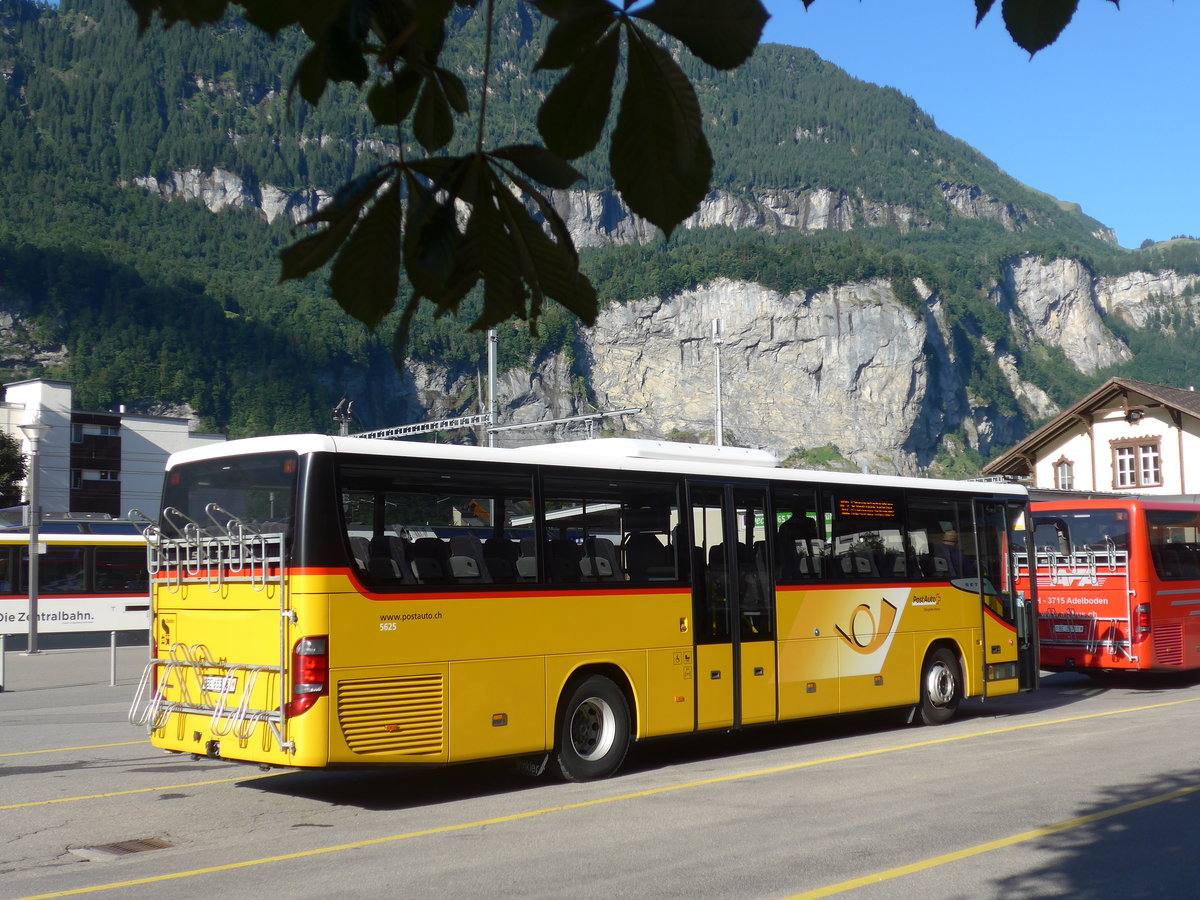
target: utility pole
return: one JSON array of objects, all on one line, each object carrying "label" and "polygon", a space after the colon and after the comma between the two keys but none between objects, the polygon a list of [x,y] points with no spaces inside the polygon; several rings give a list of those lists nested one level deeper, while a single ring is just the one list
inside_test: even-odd
[{"label": "utility pole", "polygon": [[333,420],[339,423],[339,436],[349,436],[349,427],[353,417],[353,401],[349,401],[344,396],[335,407],[332,414]]},{"label": "utility pole", "polygon": [[723,341],[721,320],[717,318],[712,321],[712,340],[714,347],[714,354],[715,408],[715,446],[722,447],[723,443],[722,396],[720,356]]},{"label": "utility pole", "polygon": [[497,423],[496,412],[495,388],[497,377],[497,357],[498,337],[494,328],[487,331],[487,364],[488,370],[487,411],[486,409],[488,441],[489,446],[495,446],[495,430]]}]

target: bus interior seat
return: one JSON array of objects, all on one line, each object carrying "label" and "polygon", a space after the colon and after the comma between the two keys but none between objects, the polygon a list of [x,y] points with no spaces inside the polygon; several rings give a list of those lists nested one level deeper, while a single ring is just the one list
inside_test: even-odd
[{"label": "bus interior seat", "polygon": [[624,579],[624,574],[618,562],[615,547],[610,539],[592,537],[585,540],[584,555],[580,563],[584,578],[606,581],[620,581]]},{"label": "bus interior seat", "polygon": [[548,576],[551,581],[558,582],[577,582],[581,577],[582,548],[570,538],[557,538],[547,541],[547,560]]},{"label": "bus interior seat", "polygon": [[631,532],[624,540],[622,547],[625,563],[625,568],[632,580],[649,580],[674,577],[675,571],[672,548],[661,541],[657,535],[647,532]]},{"label": "bus interior seat", "polygon": [[395,536],[387,536],[388,552],[391,558],[396,564],[401,580],[407,583],[413,583],[413,571],[410,563],[411,545],[405,540]]},{"label": "bus interior seat", "polygon": [[842,554],[839,558],[840,566],[843,574],[855,576],[863,576],[878,577],[879,573],[873,555],[860,551],[853,551]]},{"label": "bus interior seat", "polygon": [[539,578],[538,567],[538,550],[536,538],[531,537],[523,537],[520,541],[520,554],[516,565],[519,581],[535,581]]},{"label": "bus interior seat", "polygon": [[502,537],[494,536],[485,540],[482,545],[484,562],[491,579],[495,582],[504,583],[513,583],[517,581],[518,575],[516,563],[520,556],[520,547],[516,542]]},{"label": "bus interior seat", "polygon": [[945,545],[935,542],[930,545],[930,554],[933,570],[932,574],[938,576],[957,577],[956,567]]},{"label": "bus interior seat", "polygon": [[369,570],[370,552],[370,542],[366,537],[358,535],[351,535],[349,539],[353,557],[355,562],[360,570],[365,571]]},{"label": "bus interior seat", "polygon": [[401,575],[401,571],[397,564],[390,556],[386,557],[380,556],[373,556],[368,559],[367,573],[374,578],[393,579],[399,579]]},{"label": "bus interior seat", "polygon": [[419,583],[445,583],[450,569],[449,546],[438,537],[422,537],[412,543],[412,557],[410,562],[413,573]]},{"label": "bus interior seat", "polygon": [[449,548],[449,571],[455,579],[469,583],[487,583],[492,580],[486,565],[482,543],[477,536],[470,535],[461,535],[450,538]]}]

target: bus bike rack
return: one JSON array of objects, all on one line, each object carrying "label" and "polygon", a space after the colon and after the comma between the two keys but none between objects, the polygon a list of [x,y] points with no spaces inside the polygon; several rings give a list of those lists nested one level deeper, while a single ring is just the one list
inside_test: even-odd
[{"label": "bus bike rack", "polygon": [[[285,740],[287,691],[286,676],[287,652],[285,622],[296,623],[295,613],[288,608],[284,577],[284,534],[261,534],[233,519],[221,527],[224,534],[207,534],[199,525],[189,520],[178,537],[168,537],[156,524],[146,527],[148,570],[154,586],[176,595],[184,585],[204,585],[212,594],[222,592],[227,585],[248,584],[255,592],[274,591],[279,601],[279,665],[261,665],[215,661],[205,644],[171,643],[166,656],[150,660],[144,668],[130,708],[129,721],[152,732],[165,727],[174,714],[209,715],[212,735],[249,741],[260,722],[266,724],[283,752],[294,753],[295,742]],[[262,675],[277,677],[279,691],[277,708],[253,708],[250,703]],[[178,688],[178,699],[167,700],[167,689]],[[228,691],[232,679],[237,688]]]},{"label": "bus bike rack", "polygon": [[[1132,606],[1133,594],[1129,582],[1129,553],[1110,544],[1103,550],[1089,549],[1065,554],[1050,550],[1035,550],[1036,576],[1040,587],[1099,586],[1101,578],[1115,577],[1124,581],[1125,617],[1102,617],[1085,610],[1077,611],[1069,607],[1063,612],[1047,612],[1039,610],[1038,619],[1051,623],[1078,625],[1084,629],[1078,639],[1067,640],[1041,639],[1042,645],[1059,646],[1082,646],[1085,653],[1094,653],[1103,648],[1117,655],[1123,655],[1132,662],[1137,662],[1138,656],[1133,652],[1132,633]],[[1015,566],[1019,576],[1029,576],[1027,557],[1019,552]],[[1119,639],[1113,636],[1120,632],[1123,625],[1125,638]]]}]

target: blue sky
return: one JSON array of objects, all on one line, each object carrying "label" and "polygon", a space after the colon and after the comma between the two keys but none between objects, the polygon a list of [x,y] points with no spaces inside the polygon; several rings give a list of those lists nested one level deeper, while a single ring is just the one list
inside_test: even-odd
[{"label": "blue sky", "polygon": [[1086,213],[1116,230],[1120,245],[1135,248],[1145,239],[1164,240],[1182,234],[1200,237],[1200,124],[1197,118],[1200,3],[1195,0],[1126,0],[1119,10],[1107,0],[1080,0],[1078,13],[1058,41],[1031,59],[1004,32],[999,0],[977,30],[972,0],[816,0],[806,12],[800,0],[764,0],[772,14],[763,40],[808,48],[858,79],[899,89],[933,117],[939,128],[971,144],[1012,176],[1063,201],[1078,202]]}]

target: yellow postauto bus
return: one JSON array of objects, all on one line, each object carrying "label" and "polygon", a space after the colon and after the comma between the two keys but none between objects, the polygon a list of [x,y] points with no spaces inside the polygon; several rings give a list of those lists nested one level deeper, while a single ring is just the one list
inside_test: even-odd
[{"label": "yellow postauto bus", "polygon": [[149,532],[154,651],[130,713],[159,748],[269,766],[431,765],[510,756],[573,781],[605,777],[619,769],[631,740],[905,706],[924,724],[948,720],[964,697],[996,697],[1035,687],[1037,675],[1035,604],[1016,590],[1011,566],[1024,541],[1025,491],[1017,486],[789,470],[761,451],[613,438],[508,450],[301,434],[249,439],[178,453],[168,461],[161,518]]}]

